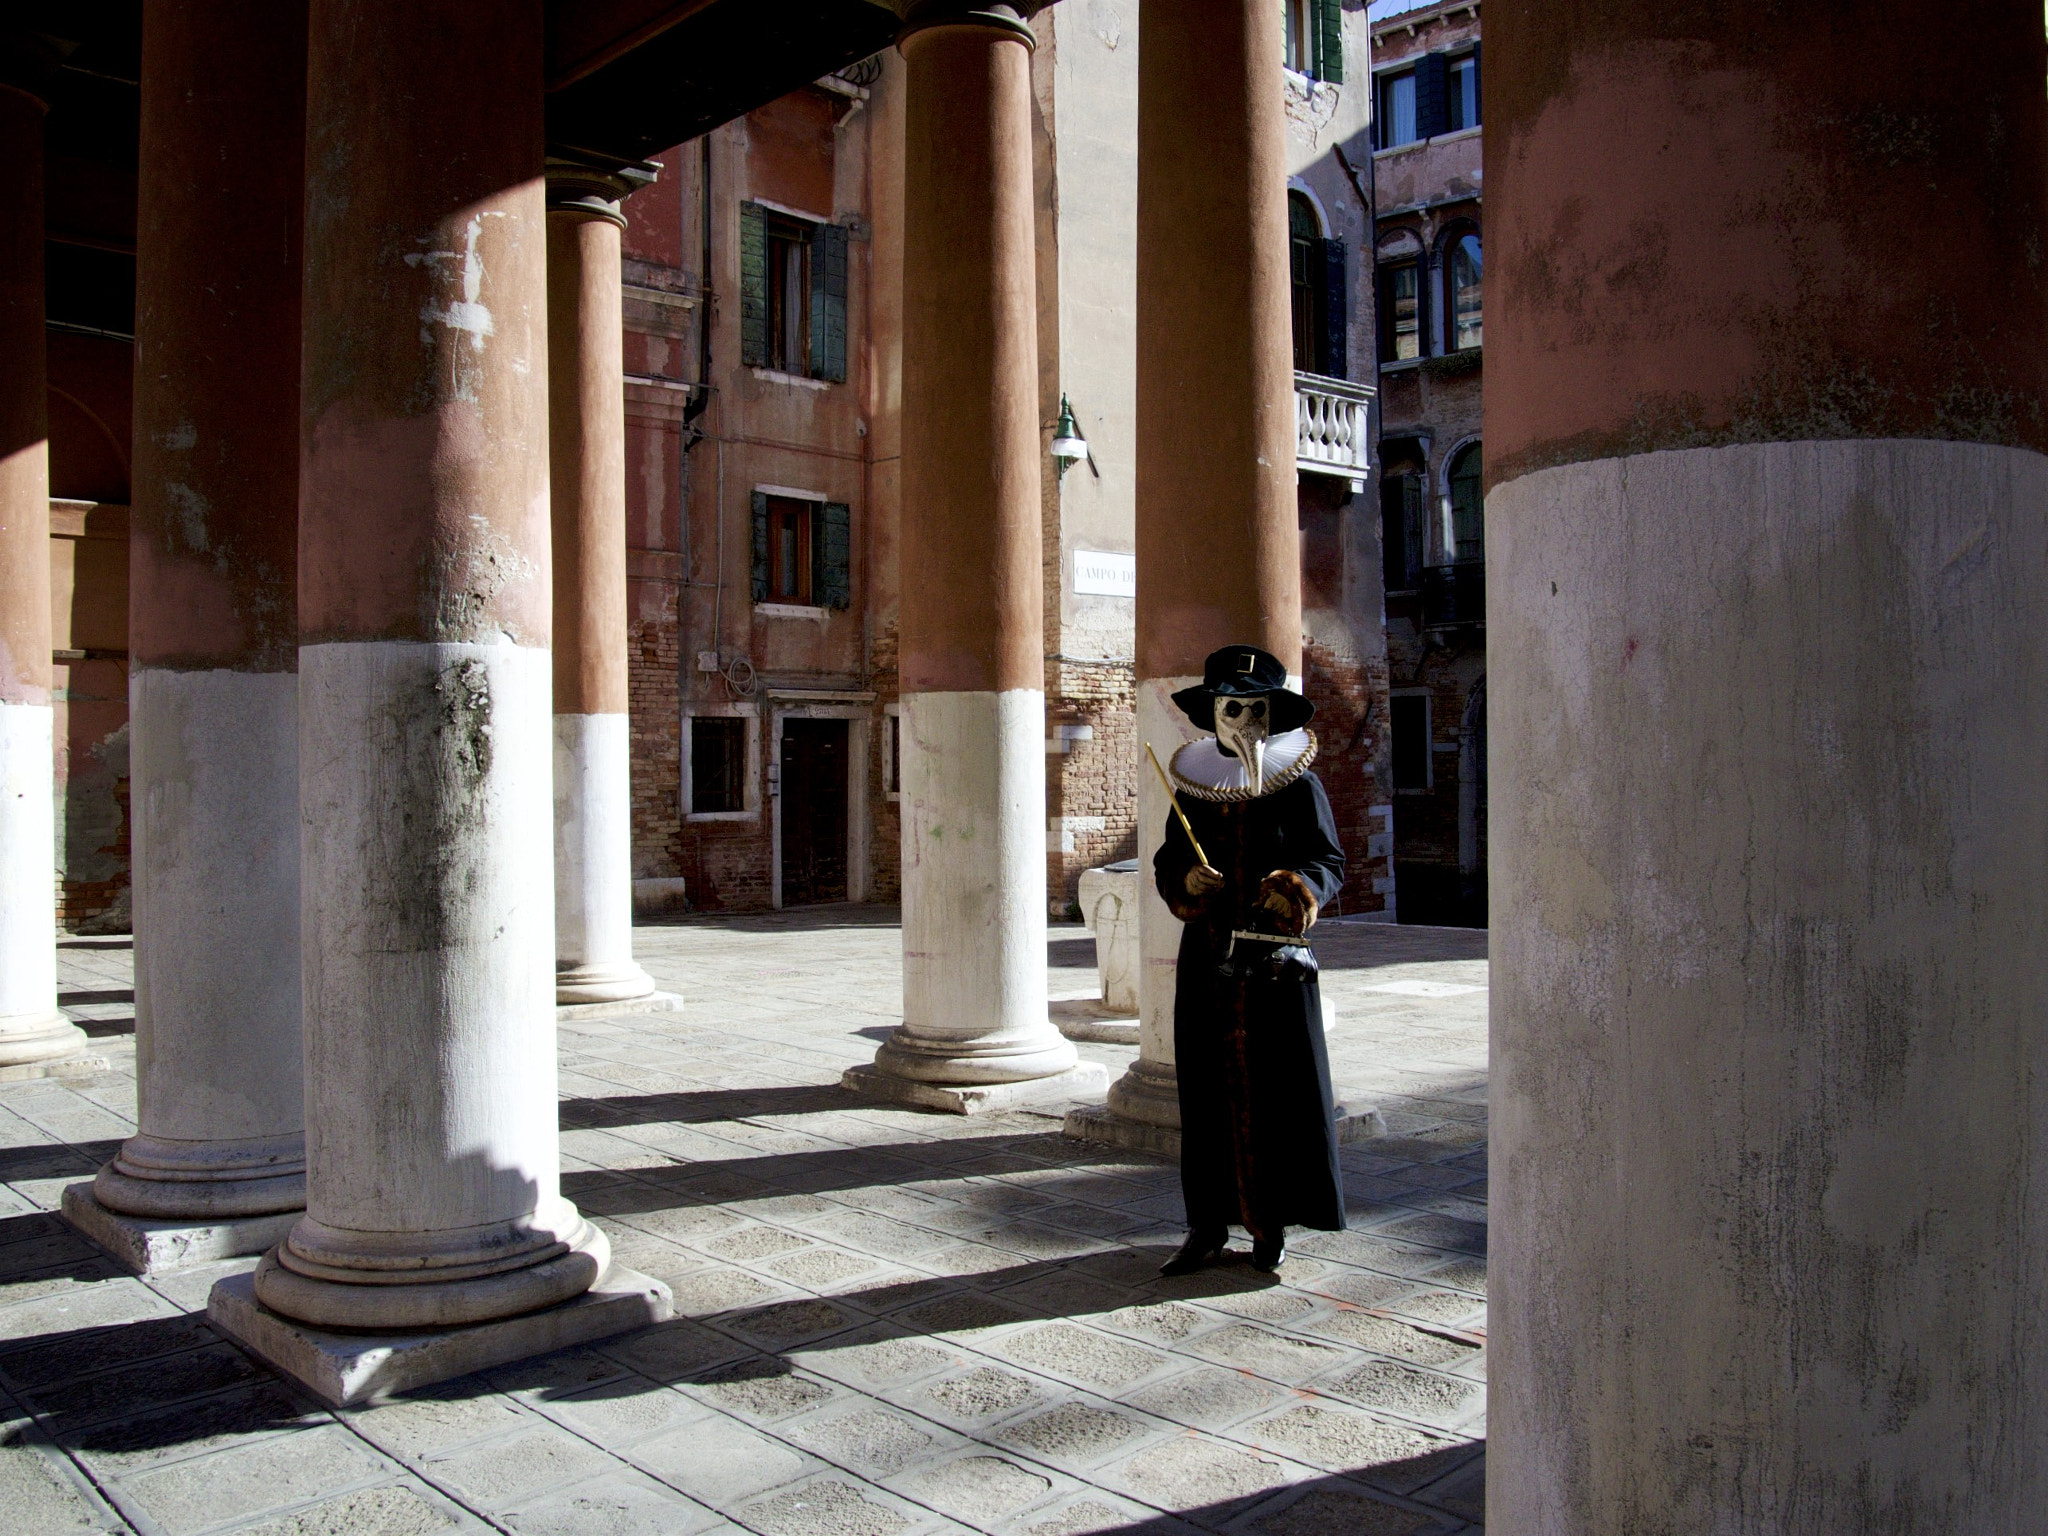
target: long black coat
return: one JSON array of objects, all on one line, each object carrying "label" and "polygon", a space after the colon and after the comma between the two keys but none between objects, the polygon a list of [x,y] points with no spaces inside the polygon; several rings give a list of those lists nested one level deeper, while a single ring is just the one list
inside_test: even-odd
[{"label": "long black coat", "polygon": [[[1329,1069],[1316,980],[1274,980],[1262,964],[1238,965],[1235,977],[1221,974],[1234,929],[1273,933],[1276,919],[1257,908],[1261,883],[1274,870],[1291,870],[1326,904],[1343,884],[1345,860],[1327,797],[1315,773],[1308,772],[1257,800],[1212,802],[1181,793],[1180,801],[1224,886],[1203,898],[1190,897],[1183,881],[1197,860],[1179,821],[1171,816],[1154,862],[1157,890],[1184,926],[1179,952],[1174,1022],[1182,1128],[1181,1174],[1190,1227],[1241,1225],[1255,1236],[1279,1237],[1288,1224],[1340,1231],[1345,1225]],[[1272,951],[1238,941],[1236,960],[1253,960]]]}]

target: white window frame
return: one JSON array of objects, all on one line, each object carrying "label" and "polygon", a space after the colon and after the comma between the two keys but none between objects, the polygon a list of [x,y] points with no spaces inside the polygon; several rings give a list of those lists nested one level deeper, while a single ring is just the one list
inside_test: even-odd
[{"label": "white window frame", "polygon": [[[892,803],[902,801],[901,788],[891,790],[887,787],[893,782],[901,786],[900,754],[902,705],[898,702],[883,705],[881,711],[884,722],[880,735],[880,771],[885,800]],[[896,721],[893,730],[887,722]]]},{"label": "white window frame", "polygon": [[[679,776],[682,817],[685,823],[739,822],[759,821],[761,817],[762,765],[760,706],[751,702],[692,702],[683,703]],[[745,733],[743,808],[736,811],[694,812],[693,755],[695,717],[738,718],[746,720]]]}]

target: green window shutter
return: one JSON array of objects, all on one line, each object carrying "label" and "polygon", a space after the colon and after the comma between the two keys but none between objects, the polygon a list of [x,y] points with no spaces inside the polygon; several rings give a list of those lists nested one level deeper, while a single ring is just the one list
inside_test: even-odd
[{"label": "green window shutter", "polygon": [[812,237],[810,341],[809,372],[812,377],[833,382],[844,382],[847,375],[848,231],[840,225],[826,224],[817,227]]},{"label": "green window shutter", "polygon": [[751,540],[751,576],[752,598],[757,603],[767,601],[769,582],[769,557],[768,498],[765,492],[755,491],[752,495]]},{"label": "green window shutter", "polygon": [[741,312],[740,318],[742,361],[745,365],[766,366],[768,362],[768,292],[766,214],[760,204],[741,202],[739,220]]},{"label": "green window shutter", "polygon": [[1315,30],[1316,78],[1331,83],[1342,83],[1344,78],[1343,55],[1342,0],[1315,0]]},{"label": "green window shutter", "polygon": [[850,553],[850,506],[844,503],[829,502],[820,506],[813,544],[815,569],[813,587],[816,603],[829,609],[848,609],[851,602]]},{"label": "green window shutter", "polygon": [[1415,72],[1416,131],[1419,138],[1427,139],[1446,133],[1448,125],[1448,59],[1442,52],[1430,52],[1417,61]]},{"label": "green window shutter", "polygon": [[1332,238],[1317,241],[1321,265],[1315,275],[1321,289],[1316,306],[1321,332],[1316,349],[1320,372],[1329,378],[1344,379],[1348,377],[1348,340],[1349,298],[1346,277],[1346,245],[1343,240]]}]

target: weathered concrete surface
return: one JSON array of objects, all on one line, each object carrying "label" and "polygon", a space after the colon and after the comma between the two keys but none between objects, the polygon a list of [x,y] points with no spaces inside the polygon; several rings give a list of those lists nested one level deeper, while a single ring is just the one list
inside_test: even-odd
[{"label": "weathered concrete surface", "polygon": [[1045,929],[1043,882],[1044,808],[1043,695],[1035,689],[909,694],[903,708],[904,1025],[877,1052],[878,1070],[917,1082],[952,1086],[1012,1083],[1066,1072],[1075,1065],[1075,1049],[1050,1024],[1042,960]]},{"label": "weathered concrete surface", "polygon": [[[661,982],[689,979],[710,1013],[592,1021],[561,1030],[565,1175],[627,1263],[673,1288],[678,1317],[656,1328],[339,1413],[229,1345],[201,1314],[217,1279],[249,1272],[247,1259],[139,1281],[43,1214],[133,1126],[132,1073],[118,1069],[88,1083],[0,1085],[0,1199],[22,1214],[0,1218],[0,1381],[17,1416],[0,1468],[16,1518],[40,1531],[537,1529],[587,1536],[794,1533],[822,1507],[831,1528],[915,1536],[1176,1527],[1239,1536],[1469,1532],[1477,1518],[1484,1379],[1484,935],[1333,924],[1324,942],[1326,983],[1343,1010],[1332,1051],[1339,1079],[1365,1085],[1385,1108],[1391,1135],[1344,1152],[1352,1232],[1297,1240],[1277,1282],[1233,1264],[1195,1281],[1160,1282],[1155,1267],[1179,1238],[1178,1194],[1170,1165],[1066,1142],[1048,1113],[965,1118],[865,1105],[832,1085],[897,1017],[901,939],[889,910],[841,908],[639,930],[638,957]],[[98,999],[126,986],[125,949],[100,941],[64,953],[66,991]],[[1053,990],[1095,989],[1087,934],[1061,926],[1049,944]],[[1089,1059],[1119,1066],[1132,1052],[1088,1045]]]},{"label": "weathered concrete surface", "polygon": [[[2041,879],[2048,829],[2030,767],[2048,720],[2033,595],[2048,552],[2048,464],[2030,452],[1966,444],[1848,442],[1723,447],[1549,469],[1496,488],[1490,506],[1499,551],[1490,598],[1497,650],[1494,896],[1499,994],[1493,1037],[1504,1170],[1494,1481],[1499,1517],[1528,1532],[1706,1529],[1738,1508],[1757,1530],[2021,1530],[2039,1508],[2047,1373],[2029,1341],[2047,1319],[2035,1273],[2044,1220],[2034,1170],[2044,1112],[2033,1041],[2048,995]],[[1746,510],[1744,536],[1702,508]]]},{"label": "weathered concrete surface", "polygon": [[[1974,8],[1966,29],[1930,34],[1903,0],[1825,9],[1514,1],[1487,9],[1489,627],[1498,1101],[1504,1177],[1491,1493],[1495,1523],[1522,1536],[1609,1531],[2023,1532],[2038,1525],[2048,1485],[2043,1088],[2035,1060],[2048,987],[2048,814],[2036,789],[2048,691],[2037,600],[2048,540],[2048,298],[2023,257],[2048,238],[2048,46],[2039,12],[2017,0]],[[1984,64],[1967,103],[1938,84],[1970,59]],[[1936,244],[1898,238],[1940,224]]]}]

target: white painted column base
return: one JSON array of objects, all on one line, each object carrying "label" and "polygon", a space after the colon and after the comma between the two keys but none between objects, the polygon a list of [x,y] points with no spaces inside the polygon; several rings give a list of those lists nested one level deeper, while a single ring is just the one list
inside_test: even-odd
[{"label": "white painted column base", "polygon": [[[199,1248],[221,1258],[230,1228],[252,1243],[268,1226],[240,1220],[304,1208],[305,1173],[299,905],[298,680],[294,673],[147,668],[131,676],[136,1015],[139,1130],[100,1171],[90,1193],[107,1218],[139,1218],[118,1256]],[[181,1222],[191,1227],[183,1241],[154,1231]]]},{"label": "white painted column base", "polygon": [[299,653],[308,1212],[255,1272],[254,1293],[269,1310],[319,1328],[410,1330],[452,1328],[552,1307],[588,1290],[609,1267],[608,1241],[559,1193],[549,772],[551,661],[545,649],[497,643],[356,642],[304,646]]},{"label": "white painted column base", "polygon": [[[852,1069],[843,1080],[849,1088],[964,1111],[986,1103],[985,1089],[1059,1078],[1033,1093],[1072,1097],[1094,1076],[1051,1023],[1047,998],[1044,833],[1044,698],[1040,689],[910,694],[902,703],[904,1022],[879,1049],[873,1067]],[[891,1088],[885,1079],[928,1085],[936,1094]]]},{"label": "white painted column base", "polygon": [[56,1008],[54,712],[49,704],[0,704],[0,1078],[48,1075],[52,1064],[85,1052],[86,1036]]},{"label": "white painted column base", "polygon": [[2034,1531],[2047,1504],[2048,1293],[2039,1280],[2048,1234],[2048,1081],[2039,1069],[2048,991],[2048,814],[2039,779],[2048,725],[2048,654],[2040,640],[2040,576],[2048,566],[2048,457],[2021,449],[1929,439],[1757,443],[1665,451],[1537,469],[1487,493],[1492,824],[1492,1279],[1488,1526],[1520,1536],[1637,1531]]},{"label": "white painted column base", "polygon": [[[1180,1117],[1174,1049],[1173,1014],[1181,924],[1157,894],[1152,865],[1172,808],[1165,788],[1144,753],[1149,742],[1162,764],[1169,764],[1180,745],[1198,739],[1201,733],[1172,700],[1174,691],[1201,683],[1200,675],[1141,679],[1137,689],[1137,881],[1139,1056],[1107,1092],[1107,1113],[1147,1131],[1118,1132],[1134,1139],[1113,1144],[1151,1147],[1147,1138],[1154,1132],[1170,1132],[1168,1139],[1177,1150]],[[1081,1122],[1100,1131],[1104,1122],[1097,1118]],[[1089,1139],[1106,1140],[1106,1135],[1089,1135]]]},{"label": "white painted column base", "polygon": [[630,733],[626,714],[555,714],[553,724],[556,965],[556,998],[562,1004],[617,1002],[655,992],[655,981],[635,962],[632,952],[633,889],[631,868]]}]

